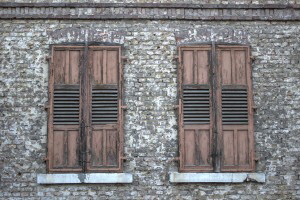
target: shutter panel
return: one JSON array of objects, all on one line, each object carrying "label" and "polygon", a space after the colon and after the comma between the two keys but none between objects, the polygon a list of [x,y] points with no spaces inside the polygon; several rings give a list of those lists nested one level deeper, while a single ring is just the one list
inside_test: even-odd
[{"label": "shutter panel", "polygon": [[241,46],[218,46],[217,48],[219,72],[219,81],[220,85],[217,93],[218,95],[218,105],[222,110],[222,114],[218,116],[218,126],[221,133],[221,146],[221,171],[250,171],[254,170],[254,165],[253,158],[254,154],[253,133],[252,93],[252,88],[250,64],[249,47]]},{"label": "shutter panel", "polygon": [[52,47],[52,54],[49,86],[50,96],[49,127],[48,142],[48,160],[49,158],[48,166],[49,172],[56,172],[71,171],[78,172],[82,171],[80,160],[80,115],[81,105],[80,82],[80,69],[82,53],[82,48],[62,47]]},{"label": "shutter panel", "polygon": [[179,80],[179,115],[180,149],[180,170],[183,171],[195,172],[204,171],[213,171],[211,154],[212,152],[212,121],[213,123],[211,108],[211,87],[209,75],[210,71],[211,46],[204,46],[202,47],[183,47],[179,48],[180,59]]},{"label": "shutter panel", "polygon": [[121,104],[122,94],[122,78],[121,80],[122,69],[120,63],[120,58],[121,52],[120,47],[107,47],[89,47],[90,73],[89,72],[90,84],[89,96],[90,106],[90,130],[87,137],[88,159],[87,170],[93,172],[121,171],[122,131],[123,124]]}]

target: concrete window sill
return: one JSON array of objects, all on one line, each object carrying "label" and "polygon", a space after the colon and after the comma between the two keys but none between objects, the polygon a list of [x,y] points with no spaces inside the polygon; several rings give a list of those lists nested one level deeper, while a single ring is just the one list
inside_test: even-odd
[{"label": "concrete window sill", "polygon": [[87,173],[85,174],[37,174],[37,183],[40,184],[79,184],[83,183],[86,184],[92,183],[90,184],[120,183],[131,183],[133,182],[133,178],[132,174],[126,173]]},{"label": "concrete window sill", "polygon": [[264,173],[181,173],[173,172],[169,174],[170,182],[173,183],[235,183],[250,182],[248,181],[263,183],[267,180]]}]

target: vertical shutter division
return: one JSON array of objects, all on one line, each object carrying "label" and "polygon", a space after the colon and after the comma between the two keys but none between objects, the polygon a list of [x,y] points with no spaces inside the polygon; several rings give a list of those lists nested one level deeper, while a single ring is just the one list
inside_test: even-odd
[{"label": "vertical shutter division", "polygon": [[180,171],[211,171],[212,169],[211,149],[212,145],[212,131],[210,127],[212,122],[211,105],[211,89],[209,76],[210,66],[211,47],[207,46],[201,47],[183,47],[179,48],[181,66],[179,70],[179,94],[180,98],[179,100],[180,106],[179,104],[180,144]]},{"label": "vertical shutter division", "polygon": [[51,62],[49,87],[50,93],[50,103],[51,101],[49,120],[48,149],[48,155],[49,159],[48,166],[49,172],[56,172],[73,171],[78,172],[82,171],[80,160],[80,148],[79,144],[80,138],[80,130],[79,123],[81,118],[80,107],[81,109],[80,80],[80,70],[82,55],[82,48],[62,47],[57,46],[52,48],[52,57]]},{"label": "vertical shutter division", "polygon": [[122,78],[121,73],[122,69],[120,63],[121,47],[89,47],[89,55],[90,63],[89,80],[90,90],[89,94],[90,104],[90,124],[91,128],[88,135],[87,142],[88,152],[89,150],[87,169],[92,172],[121,171],[121,154],[122,128],[123,124],[122,119],[121,101],[122,97]]},{"label": "vertical shutter division", "polygon": [[218,56],[219,76],[220,81],[219,92],[220,100],[219,104],[222,110],[221,115],[219,117],[219,124],[222,140],[222,152],[221,171],[252,171],[254,168],[253,156],[254,152],[253,137],[253,124],[252,101],[252,88],[249,49],[249,47],[241,46],[223,46],[219,45],[217,49]]}]

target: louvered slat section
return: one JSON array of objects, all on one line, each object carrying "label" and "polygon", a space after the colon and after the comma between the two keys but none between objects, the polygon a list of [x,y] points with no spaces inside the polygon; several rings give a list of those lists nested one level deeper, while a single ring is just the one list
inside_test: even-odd
[{"label": "louvered slat section", "polygon": [[183,99],[184,119],[184,124],[209,124],[210,120],[210,93],[209,89],[185,89],[187,88],[183,89]]},{"label": "louvered slat section", "polygon": [[248,110],[247,93],[247,89],[222,89],[222,123],[225,124],[248,124]]},{"label": "louvered slat section", "polygon": [[117,123],[118,117],[118,90],[116,89],[93,89],[92,92],[92,124],[108,124]]},{"label": "louvered slat section", "polygon": [[54,89],[54,110],[53,115],[54,113],[53,120],[54,125],[58,125],[79,124],[79,112],[80,98],[80,94],[79,89]]}]

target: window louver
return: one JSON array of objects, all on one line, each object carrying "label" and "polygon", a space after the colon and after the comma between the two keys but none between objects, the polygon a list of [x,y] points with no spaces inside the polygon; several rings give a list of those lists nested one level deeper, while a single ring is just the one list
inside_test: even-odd
[{"label": "window louver", "polygon": [[118,90],[116,89],[93,89],[92,92],[92,123],[95,124],[104,124],[117,123],[118,117]]},{"label": "window louver", "polygon": [[222,123],[225,124],[248,124],[248,110],[247,93],[247,89],[222,89]]},{"label": "window louver", "polygon": [[183,99],[184,119],[184,124],[209,124],[210,120],[210,93],[209,89],[183,89]]},{"label": "window louver", "polygon": [[54,124],[61,125],[75,124],[79,124],[79,108],[80,100],[79,93],[80,95],[79,89],[55,89],[54,92],[54,110],[53,115],[54,113],[53,122]]}]

